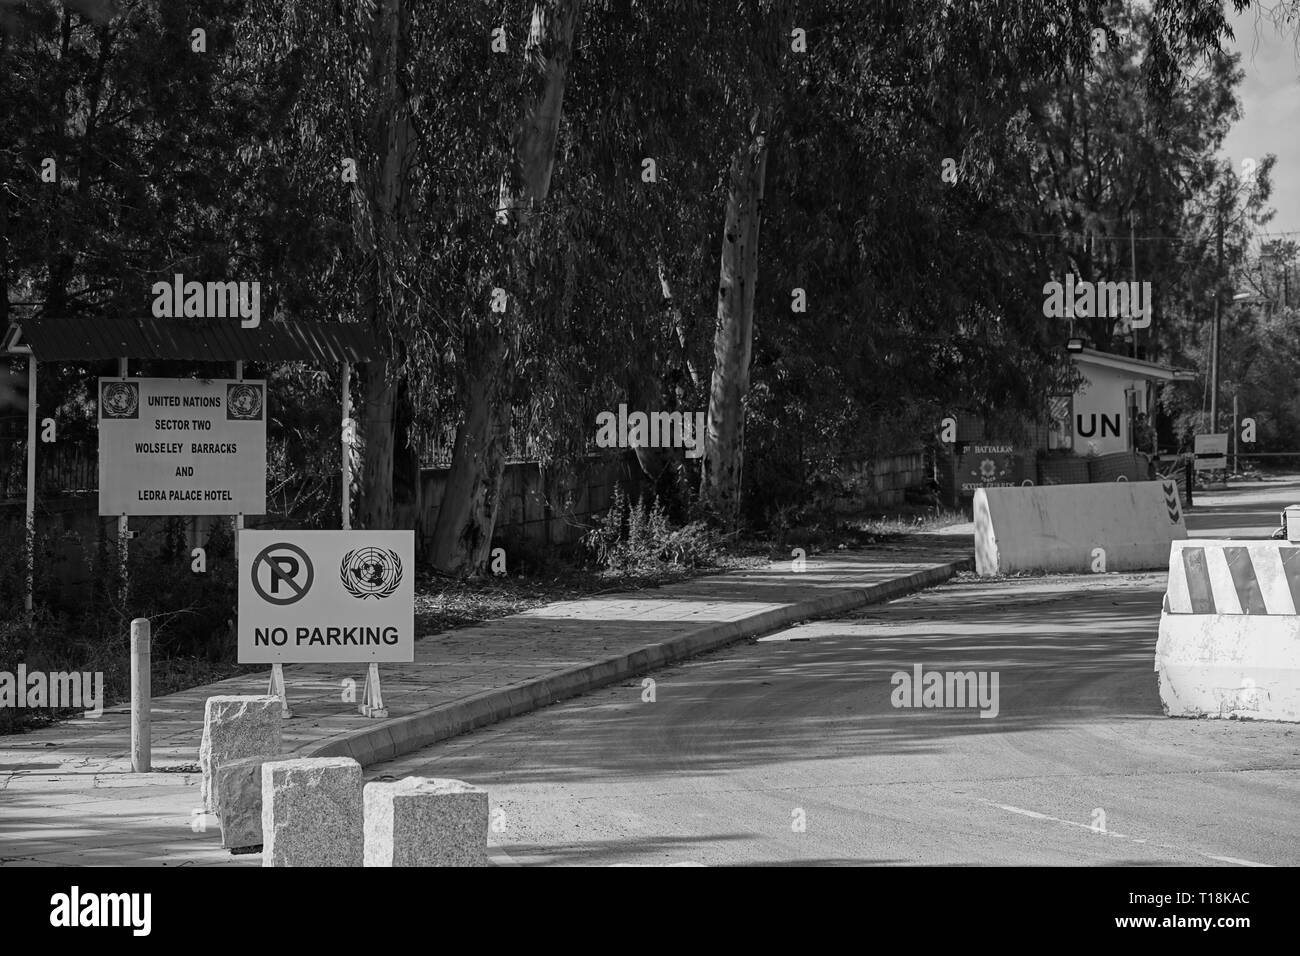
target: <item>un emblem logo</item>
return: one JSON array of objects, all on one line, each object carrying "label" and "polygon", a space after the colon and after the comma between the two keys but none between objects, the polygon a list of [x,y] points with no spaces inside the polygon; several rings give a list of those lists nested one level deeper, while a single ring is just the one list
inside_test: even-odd
[{"label": "un emblem logo", "polygon": [[243,383],[227,385],[227,420],[260,420],[262,416],[263,401],[260,387]]},{"label": "un emblem logo", "polygon": [[344,556],[340,568],[341,581],[346,590],[355,597],[361,599],[372,597],[382,599],[392,594],[401,583],[402,575],[402,563],[396,552],[373,547],[366,547],[349,551]]},{"label": "un emblem logo", "polygon": [[139,384],[134,382],[106,382],[102,384],[101,399],[102,417],[110,419],[138,419],[139,403]]}]

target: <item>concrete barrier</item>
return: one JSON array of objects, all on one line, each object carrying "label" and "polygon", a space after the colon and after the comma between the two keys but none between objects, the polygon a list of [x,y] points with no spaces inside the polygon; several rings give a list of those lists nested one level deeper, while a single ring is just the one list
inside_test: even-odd
[{"label": "concrete barrier", "polygon": [[262,765],[279,757],[257,756],[227,761],[216,769],[214,788],[215,803],[218,807],[223,846],[235,852],[259,848],[263,845],[262,822]]},{"label": "concrete barrier", "polygon": [[361,867],[364,859],[364,841],[361,766],[351,758],[301,758],[263,763],[262,768],[263,867],[309,866],[328,867]]},{"label": "concrete barrier", "polygon": [[214,696],[206,699],[204,725],[199,754],[202,773],[201,799],[204,810],[220,814],[215,785],[215,773],[223,763],[236,759],[259,756],[273,758],[280,755],[282,746],[281,713],[279,699],[271,696]]},{"label": "concrete barrier", "polygon": [[370,867],[445,866],[488,866],[487,843],[489,804],[487,791],[459,780],[410,777],[394,782],[380,781],[367,784],[364,789],[364,865]]},{"label": "concrete barrier", "polygon": [[1015,487],[978,489],[974,493],[975,557],[977,573],[984,576],[1022,571],[1094,572],[1141,570],[1166,567],[1171,543],[1188,538],[1175,483],[1167,481],[1119,481],[1101,484]]},{"label": "concrete barrier", "polygon": [[1162,706],[1167,715],[1300,722],[1300,547],[1283,541],[1191,540],[1175,542],[1170,548],[1168,585],[1163,605],[1155,657]]}]

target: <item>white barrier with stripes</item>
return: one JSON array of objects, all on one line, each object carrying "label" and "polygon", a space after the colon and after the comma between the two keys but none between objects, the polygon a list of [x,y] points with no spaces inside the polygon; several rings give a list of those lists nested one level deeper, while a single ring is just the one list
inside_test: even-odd
[{"label": "white barrier with stripes", "polygon": [[1169,716],[1199,716],[1300,722],[1300,546],[1283,541],[1188,540],[1171,544],[1168,583],[1162,611],[1155,661],[1162,705]]},{"label": "white barrier with stripes", "polygon": [[1165,568],[1171,543],[1187,537],[1177,486],[1173,481],[1119,481],[1089,484],[976,489],[973,502],[976,570],[981,576],[1019,571],[1051,571],[1081,573]]}]

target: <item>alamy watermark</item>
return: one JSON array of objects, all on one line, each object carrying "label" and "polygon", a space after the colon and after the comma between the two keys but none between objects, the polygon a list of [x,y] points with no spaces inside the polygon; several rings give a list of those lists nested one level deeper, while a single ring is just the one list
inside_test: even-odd
[{"label": "alamy watermark", "polygon": [[916,663],[911,674],[905,671],[895,671],[890,678],[894,688],[890,696],[893,708],[980,708],[979,718],[993,718],[999,714],[999,673],[995,671],[923,671],[922,665]]},{"label": "alamy watermark", "polygon": [[603,411],[597,414],[596,421],[598,429],[595,441],[598,448],[635,448],[639,447],[662,448],[684,448],[686,458],[699,459],[704,453],[703,437],[707,412],[649,412],[635,411],[629,414],[626,404],[619,404],[617,416],[613,411]]},{"label": "alamy watermark", "polygon": [[1043,316],[1051,318],[1074,318],[1111,317],[1123,319],[1126,327],[1136,329],[1147,328],[1152,324],[1151,282],[1093,282],[1079,279],[1072,273],[1067,275],[1065,284],[1052,280],[1044,285]]},{"label": "alamy watermark", "polygon": [[61,928],[96,927],[125,927],[131,929],[133,935],[138,937],[150,935],[152,894],[147,892],[115,893],[80,892],[79,886],[73,885],[68,893],[56,893],[51,898],[50,925]]},{"label": "alamy watermark", "polygon": [[25,665],[19,664],[17,674],[0,670],[0,707],[28,708],[77,709],[85,710],[85,716],[97,718],[103,714],[103,672],[28,672]]},{"label": "alamy watermark", "polygon": [[202,283],[195,281],[185,282],[183,274],[175,274],[171,283],[164,281],[154,283],[151,290],[155,297],[152,307],[153,316],[160,318],[202,317],[213,318],[229,318],[240,317],[242,328],[256,328],[260,323],[260,282],[231,281]]}]

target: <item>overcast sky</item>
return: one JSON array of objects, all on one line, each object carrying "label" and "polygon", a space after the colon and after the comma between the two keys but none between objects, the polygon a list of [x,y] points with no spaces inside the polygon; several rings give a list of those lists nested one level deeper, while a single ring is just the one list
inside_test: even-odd
[{"label": "overcast sky", "polygon": [[[1269,152],[1277,155],[1277,162],[1272,175],[1273,191],[1269,203],[1278,213],[1266,228],[1271,233],[1289,231],[1300,232],[1300,63],[1293,34],[1282,35],[1269,23],[1256,24],[1256,11],[1250,10],[1231,20],[1235,39],[1225,43],[1225,48],[1241,54],[1240,67],[1246,75],[1238,91],[1244,115],[1232,128],[1224,144],[1223,154],[1232,160],[1239,174],[1244,158],[1260,159]],[[1290,237],[1300,240],[1300,235]]]}]

